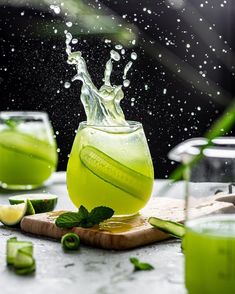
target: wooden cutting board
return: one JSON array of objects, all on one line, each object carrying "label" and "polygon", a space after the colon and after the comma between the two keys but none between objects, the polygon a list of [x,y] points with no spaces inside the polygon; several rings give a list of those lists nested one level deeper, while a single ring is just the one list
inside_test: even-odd
[{"label": "wooden cutting board", "polygon": [[[23,231],[38,235],[59,239],[67,232],[73,232],[79,235],[82,243],[106,249],[125,250],[149,244],[169,238],[170,236],[152,227],[148,222],[148,218],[152,216],[175,221],[183,222],[185,218],[184,201],[179,199],[157,197],[152,199],[146,207],[142,210],[140,214],[125,219],[121,218],[113,218],[110,220],[103,223],[100,227],[84,228],[77,227],[72,229],[62,229],[57,227],[54,222],[57,216],[65,211],[57,211],[29,216],[24,217],[21,223],[21,228]],[[202,199],[195,199],[194,207],[192,212],[197,216],[224,212],[227,213],[235,213],[235,194],[226,195],[224,194],[216,194],[218,195]]]}]

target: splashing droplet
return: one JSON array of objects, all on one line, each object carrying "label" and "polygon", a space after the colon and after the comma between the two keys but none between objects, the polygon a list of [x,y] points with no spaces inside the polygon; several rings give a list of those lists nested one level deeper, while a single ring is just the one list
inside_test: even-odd
[{"label": "splashing droplet", "polygon": [[131,58],[132,60],[136,60],[137,58],[137,54],[134,52],[131,53]]},{"label": "splashing droplet", "polygon": [[70,21],[68,22],[66,22],[66,26],[68,27],[72,27],[73,23]]},{"label": "splashing droplet", "polygon": [[115,49],[120,50],[124,47],[121,45],[117,45],[116,44]]},{"label": "splashing droplet", "polygon": [[71,84],[69,82],[65,82],[64,84],[64,88],[68,89],[69,87],[70,89]]},{"label": "splashing droplet", "polygon": [[124,87],[128,87],[130,85],[130,81],[126,79],[126,80],[123,81],[123,85]]},{"label": "splashing droplet", "polygon": [[59,14],[61,10],[59,6],[55,5],[50,5],[50,9],[51,9],[55,12],[53,13]]}]

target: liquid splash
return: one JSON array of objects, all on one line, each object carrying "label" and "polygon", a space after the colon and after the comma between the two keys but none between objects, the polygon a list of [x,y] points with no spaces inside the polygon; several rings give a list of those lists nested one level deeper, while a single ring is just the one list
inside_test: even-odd
[{"label": "liquid splash", "polygon": [[[125,121],[125,117],[120,105],[121,100],[125,97],[122,89],[122,85],[112,85],[110,79],[113,67],[113,61],[118,62],[121,58],[119,53],[117,51],[113,50],[110,51],[110,58],[106,64],[103,81],[105,83],[98,90],[92,81],[92,80],[88,72],[86,64],[81,52],[79,51],[72,52],[70,43],[73,43],[73,38],[70,33],[66,33],[66,52],[68,56],[67,63],[76,66],[77,73],[72,79],[72,81],[78,80],[82,81],[81,98],[85,111],[87,118],[87,124],[90,125],[113,126],[125,126],[129,124]],[[123,82],[124,88],[130,85],[130,81],[126,79],[127,74],[130,69],[132,65],[131,61],[127,63],[124,69]]]}]

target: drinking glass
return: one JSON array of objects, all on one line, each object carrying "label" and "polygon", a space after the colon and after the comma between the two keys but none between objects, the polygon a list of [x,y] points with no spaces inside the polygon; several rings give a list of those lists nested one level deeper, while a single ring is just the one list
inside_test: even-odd
[{"label": "drinking glass", "polygon": [[[235,137],[222,137],[213,140],[213,145],[207,145],[207,140],[202,138],[195,139],[186,141],[175,148],[170,155],[171,159],[181,161],[186,165],[185,176],[187,181],[186,198],[186,233],[184,242],[185,264],[185,282],[189,294],[219,294],[223,293],[228,294],[235,294],[235,208],[231,203],[221,206],[221,202],[233,202],[235,205],[235,195],[227,196],[235,180]],[[196,160],[200,155],[204,156],[200,159]],[[213,195],[209,199],[209,195]]]},{"label": "drinking glass", "polygon": [[29,190],[42,185],[49,177],[56,168],[57,164],[57,156],[56,145],[51,124],[50,124],[47,113],[42,112],[20,112],[14,111],[12,112],[0,112],[0,184],[2,188],[14,190]]},{"label": "drinking glass", "polygon": [[154,177],[152,162],[148,146],[142,126],[139,122],[129,121],[127,126],[109,126],[89,125],[85,122],[81,122],[74,141],[67,168],[67,185],[70,197],[75,206],[83,205],[90,210],[95,207],[100,206],[107,206],[113,208],[116,216],[124,216],[136,214],[140,209],[144,207],[150,197],[152,189]]}]

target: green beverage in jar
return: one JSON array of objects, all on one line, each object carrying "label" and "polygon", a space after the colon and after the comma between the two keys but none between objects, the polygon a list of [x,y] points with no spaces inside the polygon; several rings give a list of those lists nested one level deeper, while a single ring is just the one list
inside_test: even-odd
[{"label": "green beverage in jar", "polygon": [[56,143],[53,137],[52,129],[49,123],[48,118],[46,113],[36,112],[2,112],[0,115],[0,159],[0,183],[3,188],[12,189],[31,189],[40,186],[52,173],[56,169],[57,161]]},{"label": "green beverage in jar", "polygon": [[186,285],[189,294],[234,294],[235,292],[235,215],[218,215],[214,216],[206,217],[195,220],[191,220],[187,222],[187,228],[185,240],[185,273]]}]

